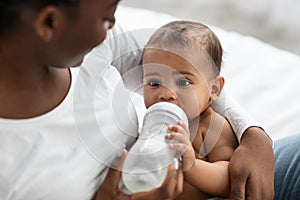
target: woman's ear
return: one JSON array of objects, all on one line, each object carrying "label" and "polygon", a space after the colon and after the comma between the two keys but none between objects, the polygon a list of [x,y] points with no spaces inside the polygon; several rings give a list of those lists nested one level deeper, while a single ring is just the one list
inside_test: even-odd
[{"label": "woman's ear", "polygon": [[224,85],[224,81],[225,81],[223,76],[219,76],[215,77],[215,78],[211,80],[210,84],[211,94],[211,98],[214,102],[217,99],[220,94],[222,89]]},{"label": "woman's ear", "polygon": [[35,23],[35,29],[38,36],[43,40],[47,42],[51,40],[53,38],[55,30],[58,28],[59,23],[61,19],[61,13],[57,7],[53,6],[47,6],[43,8],[37,13],[37,15]]}]

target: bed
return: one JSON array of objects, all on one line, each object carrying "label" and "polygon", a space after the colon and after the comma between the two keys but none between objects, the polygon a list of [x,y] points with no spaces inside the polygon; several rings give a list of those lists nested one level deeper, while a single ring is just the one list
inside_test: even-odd
[{"label": "bed", "polygon": [[[277,48],[252,37],[239,34],[235,32],[229,32],[207,24],[218,36],[223,46],[224,52],[224,59],[222,73],[226,79],[225,89],[227,93],[234,98],[241,107],[260,123],[267,132],[274,140],[290,135],[300,133],[300,95],[297,88],[300,86],[300,56],[291,53]],[[156,28],[170,21],[178,19],[166,14],[152,11],[127,7],[123,6],[119,6],[116,13],[117,21],[129,30],[148,28]]]}]

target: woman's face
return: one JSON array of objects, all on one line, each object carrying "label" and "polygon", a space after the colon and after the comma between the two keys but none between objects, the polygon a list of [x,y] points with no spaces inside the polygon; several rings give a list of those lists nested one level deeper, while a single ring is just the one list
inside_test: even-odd
[{"label": "woman's face", "polygon": [[[144,101],[147,108],[155,103],[164,101],[176,104],[184,110],[187,115],[189,120],[192,120],[199,116],[209,105],[210,97],[210,89],[207,83],[207,79],[208,73],[202,70],[200,73],[199,67],[203,65],[201,59],[196,58],[194,53],[183,55],[179,55],[165,51],[159,50],[145,50],[143,59],[144,81]],[[200,67],[202,69],[208,69],[207,65],[206,67]]]},{"label": "woman's face", "polygon": [[77,10],[75,10],[74,15],[70,15],[61,8],[63,15],[62,24],[58,30],[56,30],[56,34],[54,38],[54,42],[51,43],[48,54],[48,60],[52,66],[63,67],[67,67],[79,65],[82,61],[85,55],[94,47],[101,43],[105,39],[107,30],[111,28],[114,24],[115,20],[114,16],[116,9],[119,0],[81,0],[78,6],[73,8]]}]

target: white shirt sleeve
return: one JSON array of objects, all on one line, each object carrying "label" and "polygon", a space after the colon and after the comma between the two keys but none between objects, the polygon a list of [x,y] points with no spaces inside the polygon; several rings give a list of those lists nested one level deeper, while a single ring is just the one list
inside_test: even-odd
[{"label": "white shirt sleeve", "polygon": [[111,56],[110,64],[118,70],[121,75],[123,80],[126,87],[134,91],[141,93],[142,83],[142,72],[141,61],[143,53],[144,47],[150,37],[157,28],[150,28],[130,30],[125,30],[125,28],[120,26],[117,22],[114,27],[108,32],[107,38],[104,43],[110,52]]},{"label": "white shirt sleeve", "polygon": [[[115,67],[121,75],[124,82],[125,86],[131,90],[141,94],[142,92],[142,72],[141,61],[144,47],[150,37],[156,29],[155,28],[145,29],[140,29],[127,31],[117,23],[114,28],[109,31],[106,41],[104,42],[106,46],[106,51],[110,51],[108,58],[111,65]],[[213,109],[219,113],[223,116],[228,119],[239,141],[240,141],[243,134],[247,128],[254,126],[261,127],[259,123],[251,117],[231,98],[223,91],[217,101],[213,103]]]},{"label": "white shirt sleeve", "polygon": [[257,127],[261,127],[261,125],[255,120],[238,105],[229,95],[225,94],[224,88],[216,102],[214,102],[212,106],[215,111],[219,113],[227,119],[231,125],[234,131],[239,142],[240,142],[241,139],[243,134],[247,128],[255,126]]}]

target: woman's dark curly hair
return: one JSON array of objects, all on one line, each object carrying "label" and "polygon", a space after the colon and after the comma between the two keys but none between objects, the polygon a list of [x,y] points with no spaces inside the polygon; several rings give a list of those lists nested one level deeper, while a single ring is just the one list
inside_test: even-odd
[{"label": "woman's dark curly hair", "polygon": [[80,0],[0,0],[0,37],[2,36],[4,32],[8,32],[17,22],[19,15],[18,17],[18,12],[16,8],[20,7],[21,6],[31,6],[36,8],[40,8],[47,5],[66,6],[73,6],[78,4]]}]

